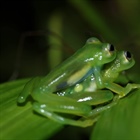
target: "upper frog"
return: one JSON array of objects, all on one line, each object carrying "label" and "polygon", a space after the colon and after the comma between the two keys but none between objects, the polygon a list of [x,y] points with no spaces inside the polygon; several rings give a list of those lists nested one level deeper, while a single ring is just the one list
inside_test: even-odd
[{"label": "upper frog", "polygon": [[69,86],[75,85],[77,82],[81,81],[93,73],[93,71],[95,71],[99,72],[101,67],[105,64],[110,62],[114,60],[116,56],[116,51],[113,45],[112,45],[108,43],[104,43],[100,42],[97,38],[93,37],[88,39],[83,47],[79,49],[76,53],[69,58],[67,59],[51,71],[47,76],[42,79],[39,86],[41,86],[43,90],[47,90],[54,91],[54,92],[58,90],[63,89]]}]

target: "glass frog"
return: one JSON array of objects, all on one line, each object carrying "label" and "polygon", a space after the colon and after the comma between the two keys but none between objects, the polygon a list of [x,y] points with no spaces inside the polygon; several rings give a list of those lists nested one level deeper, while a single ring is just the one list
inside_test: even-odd
[{"label": "glass frog", "polygon": [[[136,84],[129,84],[125,87],[122,87],[114,82],[117,77],[121,71],[128,69],[134,65],[134,60],[131,54],[127,51],[117,52],[114,47],[114,46],[108,43],[104,43],[100,42],[97,38],[91,37],[93,38],[89,38],[83,48],[79,49],[76,53],[54,69],[45,77],[36,77],[29,81],[25,86],[22,92],[18,98],[18,102],[21,103],[25,102],[28,96],[31,95],[34,101],[33,104],[33,109],[40,114],[57,122],[64,124],[68,124],[77,126],[86,127],[91,125],[97,120],[96,116],[97,112],[100,112],[111,106],[110,104],[107,106],[102,106],[97,109],[92,109],[93,105],[97,105],[108,102],[113,99],[113,92],[118,94],[120,99],[125,96],[134,88],[140,88],[140,85]],[[63,116],[59,115],[59,113],[63,113],[70,114],[81,117],[83,119],[76,120],[72,118],[67,118]],[[109,90],[100,90],[105,88]],[[104,65],[108,66],[104,69]]]},{"label": "glass frog", "polygon": [[[111,101],[112,100],[113,94],[112,92],[117,93],[118,94],[118,98],[121,98],[127,95],[131,90],[136,88],[140,88],[140,84],[130,84],[128,83],[126,87],[123,87],[118,84],[119,80],[117,79],[118,77],[122,71],[126,70],[132,67],[135,63],[135,62],[131,53],[127,51],[119,51],[121,52],[117,52],[116,58],[111,62],[107,64],[103,68],[101,72],[102,76],[102,87],[100,86],[99,88],[97,84],[96,85],[96,80],[94,74],[95,73],[93,73],[82,81],[83,82],[78,83],[72,87],[67,89],[63,90],[57,92],[58,95],[67,96],[71,97],[72,98],[77,99],[77,102],[87,102],[93,105],[97,105],[101,103],[103,103],[109,101],[109,96]],[[106,95],[106,98],[101,98],[101,95]],[[100,97],[97,101],[98,95],[100,92]],[[110,89],[106,91],[104,90],[99,90],[101,89]],[[117,80],[117,84],[116,82],[116,78]],[[95,101],[92,100],[95,99]],[[111,92],[109,91],[113,91]],[[122,84],[122,81],[121,82]]]}]

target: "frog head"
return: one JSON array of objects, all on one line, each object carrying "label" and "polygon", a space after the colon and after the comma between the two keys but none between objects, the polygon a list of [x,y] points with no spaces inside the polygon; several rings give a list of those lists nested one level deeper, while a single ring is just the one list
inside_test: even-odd
[{"label": "frog head", "polygon": [[128,51],[118,51],[116,56],[115,60],[108,64],[107,63],[105,70],[104,68],[104,72],[103,77],[106,78],[110,79],[110,80],[114,79],[113,81],[118,77],[119,73],[132,67],[135,63],[135,61],[132,54]]},{"label": "frog head", "polygon": [[108,43],[102,43],[101,41],[94,37],[92,37],[88,39],[85,45],[85,57],[86,57],[85,61],[91,63],[91,65],[96,66],[101,66],[112,61],[116,58],[116,50],[114,46]]}]

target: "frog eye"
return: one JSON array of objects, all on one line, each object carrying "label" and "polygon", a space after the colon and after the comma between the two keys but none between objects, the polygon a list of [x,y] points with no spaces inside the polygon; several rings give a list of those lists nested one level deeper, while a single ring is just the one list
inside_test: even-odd
[{"label": "frog eye", "polygon": [[132,59],[132,56],[130,52],[128,51],[124,51],[125,58],[129,61]]},{"label": "frog eye", "polygon": [[115,49],[115,48],[112,44],[108,44],[106,50],[109,54],[110,54],[114,53]]},{"label": "frog eye", "polygon": [[114,52],[115,50],[115,48],[111,43],[108,48],[109,53],[110,52]]}]

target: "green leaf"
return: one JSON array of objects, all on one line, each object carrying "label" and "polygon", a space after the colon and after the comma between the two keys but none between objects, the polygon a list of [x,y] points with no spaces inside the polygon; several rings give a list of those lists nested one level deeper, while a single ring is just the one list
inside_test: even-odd
[{"label": "green leaf", "polygon": [[52,121],[33,112],[32,108],[32,104],[33,103],[29,102],[24,105],[21,105],[17,104],[17,98],[19,94],[23,88],[25,84],[29,79],[25,79],[23,80],[19,80],[12,82],[5,83],[0,85],[0,139],[3,140],[11,139],[15,140],[28,139],[41,139],[48,138],[52,135],[53,135],[63,127],[63,125],[61,125]]},{"label": "green leaf", "polygon": [[117,105],[111,108],[111,109],[104,112],[98,121],[95,127],[91,137],[91,140],[131,140],[139,140],[140,138],[140,133],[139,135],[140,129],[140,90],[136,90],[136,91],[131,92],[128,97],[123,98],[125,99],[120,99],[120,100]]}]

